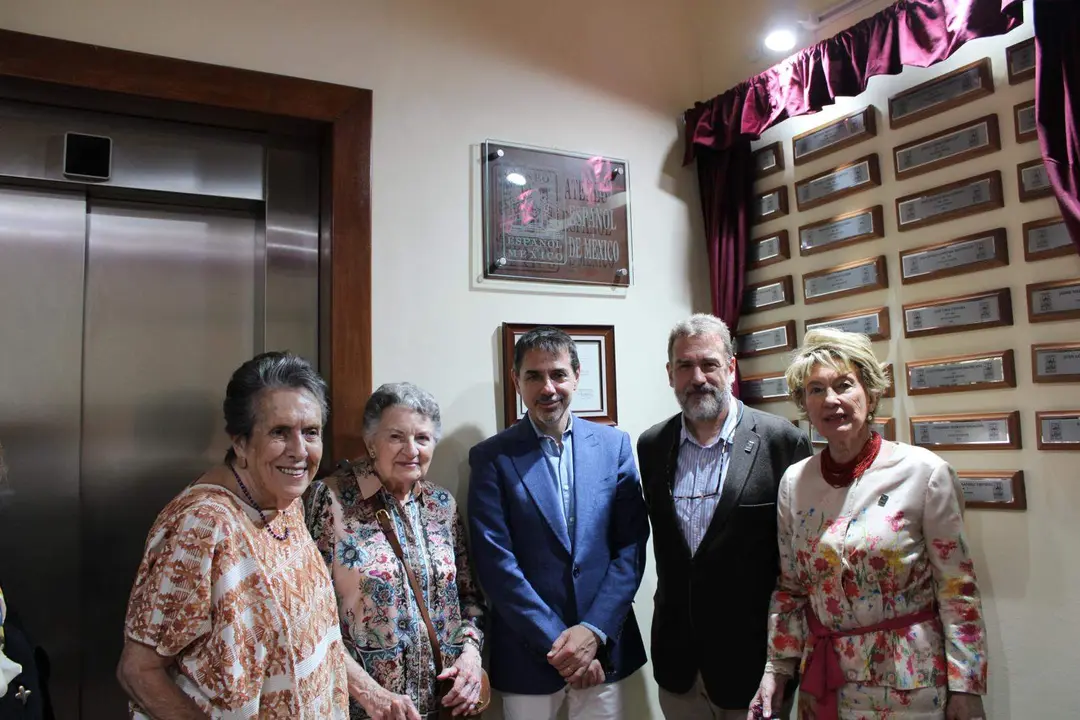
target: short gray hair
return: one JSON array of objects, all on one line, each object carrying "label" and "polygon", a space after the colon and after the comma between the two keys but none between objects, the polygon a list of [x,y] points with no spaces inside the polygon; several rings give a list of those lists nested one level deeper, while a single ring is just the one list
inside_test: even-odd
[{"label": "short gray hair", "polygon": [[379,428],[382,415],[388,408],[396,406],[405,407],[432,421],[436,443],[441,437],[441,411],[432,394],[412,383],[404,382],[383,384],[372,393],[365,406],[363,418],[365,441],[369,442]]},{"label": "short gray hair", "polygon": [[675,342],[682,338],[705,335],[717,335],[721,340],[727,359],[734,357],[734,351],[730,332],[728,327],[724,321],[714,315],[703,313],[696,313],[686,320],[681,321],[674,326],[669,334],[668,345],[668,358],[670,363],[673,359],[673,350]]}]

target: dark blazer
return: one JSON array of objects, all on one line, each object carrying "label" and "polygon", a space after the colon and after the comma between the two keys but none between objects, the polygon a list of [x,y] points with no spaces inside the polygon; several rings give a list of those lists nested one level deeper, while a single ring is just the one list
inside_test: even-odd
[{"label": "dark blazer", "polygon": [[27,633],[16,614],[10,613],[4,620],[5,643],[4,652],[7,657],[22,666],[22,672],[11,681],[4,697],[0,699],[0,720],[52,720],[54,716],[48,692],[49,663],[47,655]]},{"label": "dark blazer", "polygon": [[644,573],[649,525],[629,437],[623,431],[578,418],[572,424],[576,534],[572,544],[562,517],[561,500],[532,424],[527,418],[472,448],[468,511],[476,572],[490,602],[486,643],[490,651],[490,677],[493,688],[515,694],[552,694],[565,686],[565,682],[545,657],[557,637],[568,627],[585,621],[607,635],[608,643],[597,652],[607,671],[607,682],[618,681],[644,665],[646,658],[641,635],[631,605]]},{"label": "dark blazer", "polygon": [[639,437],[638,448],[645,497],[652,525],[657,574],[651,649],[655,679],[662,688],[677,694],[689,692],[699,671],[711,701],[723,709],[746,709],[757,689],[765,667],[768,609],[779,571],[776,505],[779,482],[786,468],[813,453],[807,436],[788,420],[743,406],[742,416],[735,428],[726,478],[715,513],[696,554],[692,556],[677,521],[672,495],[682,423],[680,414],[647,430]]}]

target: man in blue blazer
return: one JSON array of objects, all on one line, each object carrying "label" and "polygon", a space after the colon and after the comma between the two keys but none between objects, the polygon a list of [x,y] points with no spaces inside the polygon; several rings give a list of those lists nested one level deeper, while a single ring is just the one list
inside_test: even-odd
[{"label": "man in blue blazer", "polygon": [[570,720],[615,719],[623,716],[620,681],[641,667],[647,658],[631,606],[644,572],[649,525],[630,440],[626,432],[573,417],[569,408],[581,375],[576,346],[568,334],[553,328],[537,328],[523,335],[515,345],[513,378],[529,414],[515,425],[472,448],[469,512],[474,563],[491,608],[486,638],[490,647],[491,685],[502,693],[506,720],[545,720],[555,718],[564,702],[569,702]]}]

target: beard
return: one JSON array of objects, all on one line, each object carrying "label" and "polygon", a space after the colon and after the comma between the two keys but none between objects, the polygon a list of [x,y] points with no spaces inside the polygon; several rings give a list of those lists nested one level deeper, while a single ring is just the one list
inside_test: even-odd
[{"label": "beard", "polygon": [[704,422],[713,421],[720,417],[727,409],[728,403],[727,388],[719,388],[709,384],[699,388],[692,388],[685,390],[677,395],[680,406],[688,419],[694,422]]}]

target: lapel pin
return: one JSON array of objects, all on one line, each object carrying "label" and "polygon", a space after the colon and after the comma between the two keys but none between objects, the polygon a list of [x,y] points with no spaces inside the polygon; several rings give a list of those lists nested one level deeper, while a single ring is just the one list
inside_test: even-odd
[{"label": "lapel pin", "polygon": [[888,494],[883,494],[879,497],[878,504],[879,507],[884,507],[888,500]]},{"label": "lapel pin", "polygon": [[746,444],[744,451],[747,453],[751,452],[756,442],[755,440],[751,439]]}]

